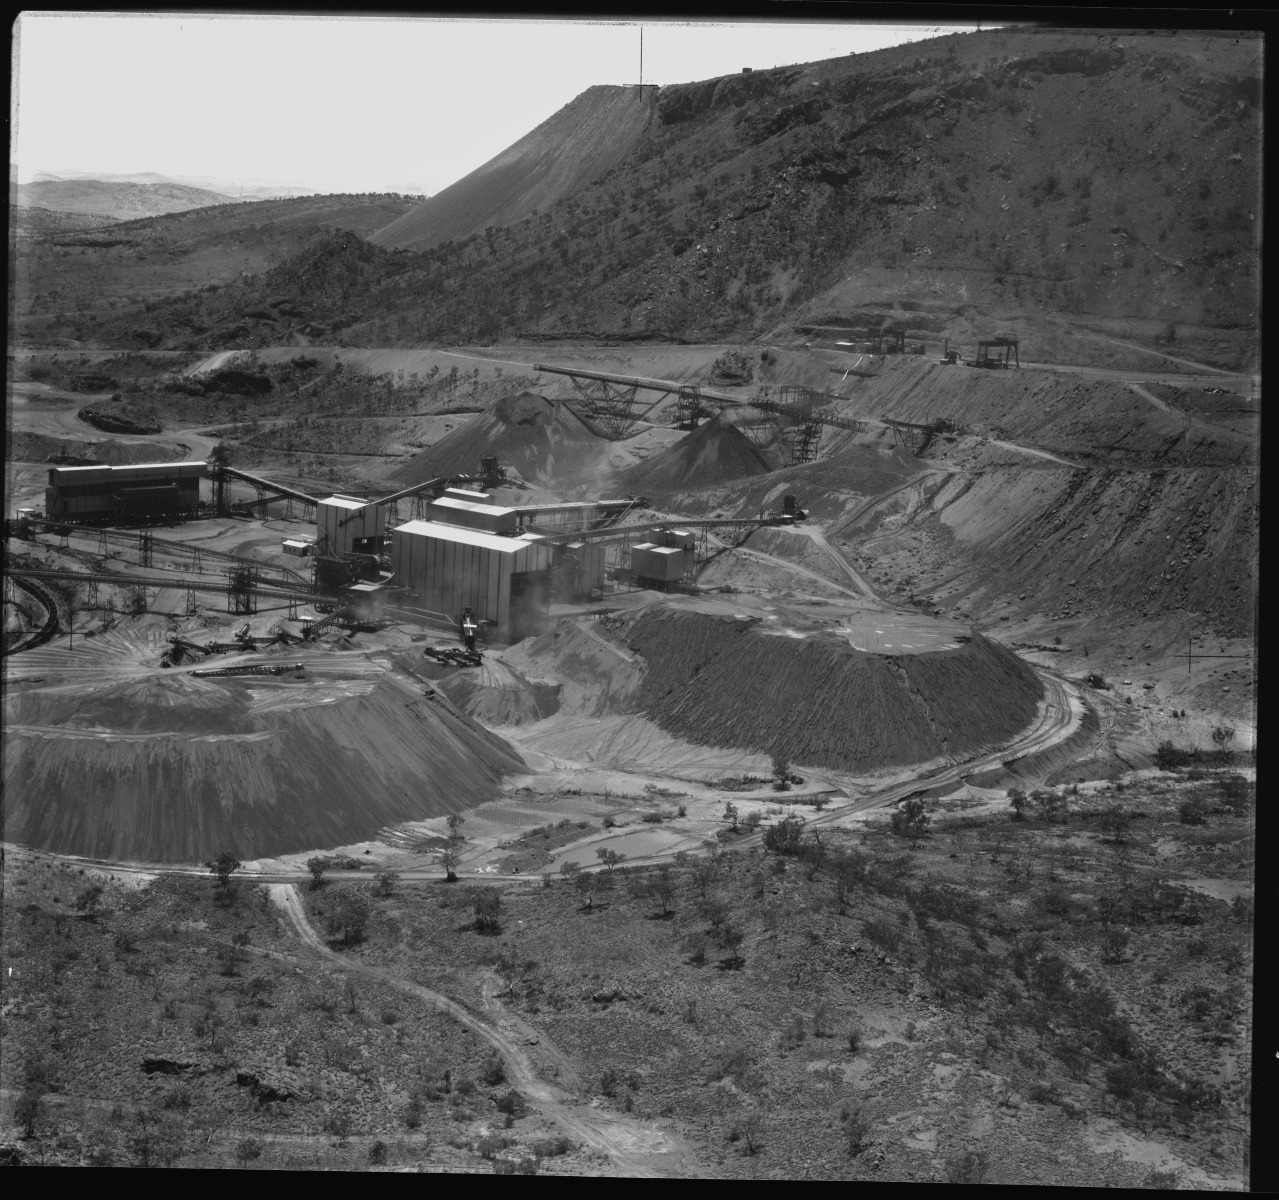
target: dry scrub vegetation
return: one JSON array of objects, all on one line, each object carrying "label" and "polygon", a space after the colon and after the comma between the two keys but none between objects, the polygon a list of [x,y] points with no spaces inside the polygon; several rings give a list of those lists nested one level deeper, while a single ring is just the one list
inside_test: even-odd
[{"label": "dry scrub vegetation", "polygon": [[[341,953],[442,992],[496,1025],[529,1029],[528,1053],[539,1075],[596,1107],[670,1125],[689,1141],[699,1175],[919,1179],[980,1175],[986,1182],[1142,1183],[1147,1167],[1090,1155],[1090,1138],[1104,1118],[1137,1137],[1176,1145],[1183,1175],[1241,1180],[1246,1158],[1248,1000],[1251,965],[1251,785],[1232,772],[1195,766],[1094,792],[1013,793],[1008,810],[979,816],[918,802],[855,833],[782,820],[765,826],[761,847],[744,827],[703,858],[682,856],[661,869],[565,873],[519,885],[409,884],[389,874],[372,887],[331,877],[302,893],[312,921]],[[428,1169],[532,1170],[552,1134],[482,1041],[444,1016],[376,981],[320,964],[284,929],[262,890],[231,878],[163,877],[138,889],[22,858],[8,867],[5,907],[6,1028],[3,1085],[19,1158],[41,1161],[229,1165],[251,1140],[244,1163],[292,1167],[425,1164]],[[584,1157],[541,1159],[546,1170],[591,1171]]]}]

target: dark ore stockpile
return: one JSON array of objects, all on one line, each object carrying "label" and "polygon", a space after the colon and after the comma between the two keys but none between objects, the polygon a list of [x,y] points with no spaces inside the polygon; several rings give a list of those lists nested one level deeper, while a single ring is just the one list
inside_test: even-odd
[{"label": "dark ore stockpile", "polygon": [[975,752],[1011,738],[1033,720],[1044,689],[1029,667],[1012,652],[978,635],[955,650],[891,656],[863,653],[832,633],[793,639],[760,633],[755,622],[657,608],[606,623],[612,636],[643,656],[647,670],[634,700],[639,708],[665,730],[700,744],[780,754],[792,761],[856,772],[927,761],[938,756]]}]

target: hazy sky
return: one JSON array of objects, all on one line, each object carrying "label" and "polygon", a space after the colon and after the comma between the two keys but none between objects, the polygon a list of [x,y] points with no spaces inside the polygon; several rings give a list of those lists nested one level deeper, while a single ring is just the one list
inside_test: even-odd
[{"label": "hazy sky", "polygon": [[[439,191],[500,152],[592,85],[640,81],[640,25],[633,22],[174,15],[154,16],[26,12],[19,19],[14,43],[15,137],[11,154],[25,183],[37,171],[128,173],[148,171],[332,191]],[[968,27],[953,26],[778,23],[686,24],[643,22],[643,82],[664,85],[865,51]]]}]

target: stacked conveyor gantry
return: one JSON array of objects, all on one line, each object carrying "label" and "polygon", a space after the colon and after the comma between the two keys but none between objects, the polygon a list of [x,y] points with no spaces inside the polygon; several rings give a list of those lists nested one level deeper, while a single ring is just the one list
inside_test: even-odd
[{"label": "stacked conveyor gantry", "polygon": [[[813,461],[818,455],[822,427],[827,426],[866,433],[874,427],[869,422],[838,416],[824,408],[833,397],[809,388],[783,388],[781,398],[736,396],[712,389],[665,380],[611,374],[537,364],[534,370],[567,376],[584,396],[582,381],[594,381],[609,390],[604,398],[592,397],[587,410],[615,438],[625,437],[639,420],[668,394],[677,395],[677,417],[681,427],[693,427],[707,405],[757,409],[772,418],[771,427],[789,464]],[[638,389],[662,393],[642,414],[635,411],[635,394]]]}]

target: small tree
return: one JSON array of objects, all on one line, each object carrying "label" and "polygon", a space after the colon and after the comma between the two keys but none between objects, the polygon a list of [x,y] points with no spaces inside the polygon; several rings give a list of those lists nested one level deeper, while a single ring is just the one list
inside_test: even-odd
[{"label": "small tree", "polygon": [[988,1169],[988,1160],[985,1152],[969,1150],[951,1157],[946,1161],[946,1174],[947,1182],[958,1184],[973,1184],[980,1185],[985,1179]]},{"label": "small tree", "polygon": [[388,870],[384,870],[376,875],[378,895],[385,898],[393,894],[400,879],[400,873]]},{"label": "small tree", "polygon": [[798,855],[802,844],[804,823],[803,818],[798,816],[789,816],[764,831],[763,840],[765,848],[779,855]]},{"label": "small tree", "polygon": [[739,966],[743,960],[740,953],[740,948],[744,938],[744,932],[738,926],[726,921],[717,930],[715,936],[720,947],[728,952],[727,961],[728,965],[735,967]]},{"label": "small tree", "polygon": [[916,844],[925,834],[931,819],[926,812],[923,797],[907,797],[892,815],[890,824],[892,832],[899,836],[904,836]]},{"label": "small tree", "polygon": [[221,958],[223,966],[222,973],[229,977],[234,977],[237,973],[236,968],[245,958],[245,952],[250,942],[250,935],[247,929],[234,935],[230,943],[221,954]]},{"label": "small tree", "polygon": [[447,819],[447,823],[450,833],[451,839],[458,840],[462,836],[460,832],[461,827],[465,822],[465,818],[459,814],[451,814]]},{"label": "small tree", "polygon": [[435,855],[435,862],[446,870],[446,882],[452,883],[457,881],[456,870],[460,862],[461,852],[456,846],[450,846]]},{"label": "small tree", "polygon": [[860,1155],[867,1147],[869,1139],[870,1126],[860,1107],[855,1107],[848,1112],[845,1125],[845,1135],[849,1154],[853,1157]]},{"label": "small tree", "polygon": [[211,873],[216,877],[220,887],[228,886],[231,875],[236,871],[240,869],[242,865],[230,851],[222,851],[216,859],[206,864],[209,868]]},{"label": "small tree", "polygon": [[772,772],[774,779],[774,789],[778,791],[789,790],[791,781],[791,772],[789,760],[782,754],[776,752],[772,757]]},{"label": "small tree", "polygon": [[747,1110],[736,1122],[733,1131],[735,1135],[734,1140],[740,1138],[748,1155],[755,1155],[763,1149],[763,1119],[761,1114],[756,1108]]},{"label": "small tree", "polygon": [[75,902],[75,908],[89,919],[94,920],[104,892],[104,885],[98,881],[83,888],[77,896]]},{"label": "small tree", "polygon": [[662,867],[652,879],[650,887],[651,894],[660,905],[662,917],[666,917],[672,910],[673,904],[677,891],[676,882],[669,867]]},{"label": "small tree", "polygon": [[1012,821],[1024,821],[1024,811],[1029,802],[1029,797],[1024,790],[1017,788],[1010,788],[1007,793],[1009,804],[1013,810]]},{"label": "small tree", "polygon": [[619,853],[612,849],[605,849],[601,848],[596,851],[596,855],[604,864],[610,874],[619,863],[626,860],[627,856]]},{"label": "small tree", "polygon": [[1212,733],[1212,739],[1217,748],[1217,753],[1220,761],[1224,764],[1228,759],[1227,745],[1235,738],[1235,730],[1228,726],[1217,726]]},{"label": "small tree", "polygon": [[1108,963],[1116,964],[1124,962],[1131,939],[1129,932],[1125,929],[1114,925],[1109,925],[1104,930],[1102,940],[1103,960]]},{"label": "small tree", "polygon": [[581,871],[574,876],[574,886],[579,896],[583,898],[586,911],[591,911],[593,907],[593,902],[599,878],[592,872]]},{"label": "small tree", "polygon": [[23,1129],[23,1137],[29,1139],[34,1136],[36,1125],[43,1112],[43,1104],[41,1092],[34,1086],[29,1085],[21,1093],[15,1103],[14,1112],[14,1119]]},{"label": "small tree", "polygon": [[719,866],[714,858],[701,858],[694,865],[692,871],[692,877],[694,885],[700,895],[705,897],[709,889],[718,877],[719,873]]},{"label": "small tree", "polygon": [[1111,805],[1102,813],[1099,824],[1102,832],[1110,836],[1115,843],[1121,843],[1125,841],[1131,822],[1131,817],[1123,808],[1117,805]]},{"label": "small tree", "polygon": [[348,945],[362,941],[370,915],[369,903],[362,892],[350,887],[343,887],[338,889],[325,918],[327,930],[331,936]]},{"label": "small tree", "polygon": [[330,859],[326,856],[312,856],[305,864],[312,877],[311,889],[316,890],[322,886],[324,873],[330,866]]},{"label": "small tree", "polygon": [[738,831],[738,826],[739,812],[736,806],[731,801],[726,804],[722,819],[729,822],[734,832]]},{"label": "small tree", "polygon": [[500,931],[501,895],[495,888],[479,887],[473,889],[471,898],[476,930],[483,934],[494,934]]},{"label": "small tree", "polygon": [[238,1141],[235,1148],[236,1161],[240,1168],[246,1168],[250,1162],[255,1161],[261,1157],[263,1152],[263,1143],[253,1137]]}]

